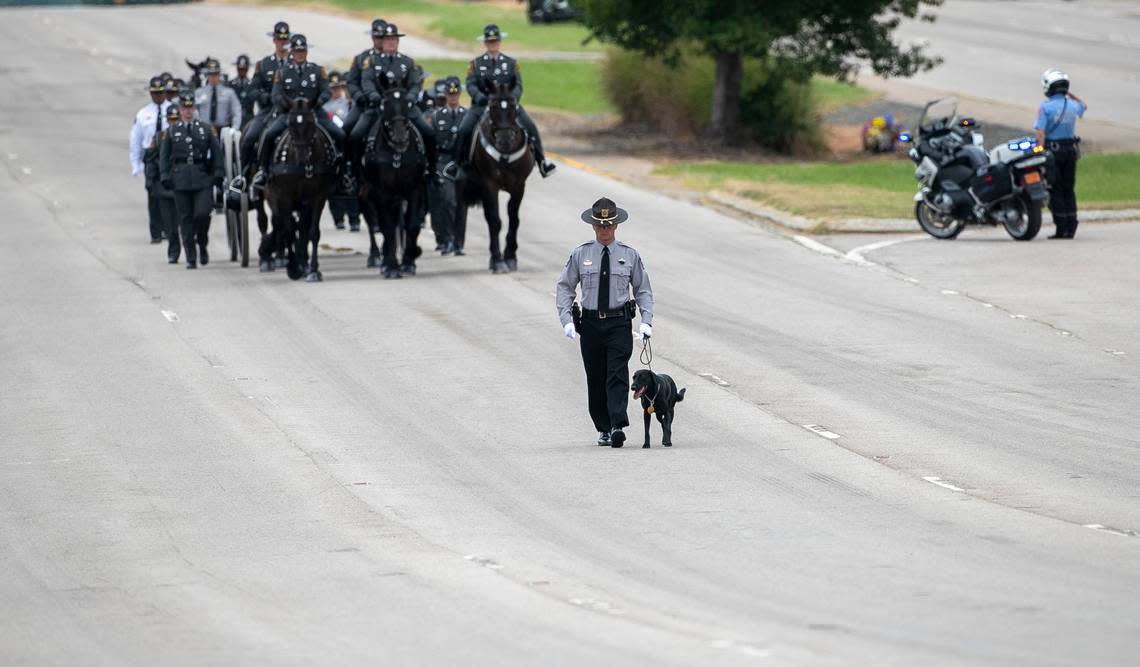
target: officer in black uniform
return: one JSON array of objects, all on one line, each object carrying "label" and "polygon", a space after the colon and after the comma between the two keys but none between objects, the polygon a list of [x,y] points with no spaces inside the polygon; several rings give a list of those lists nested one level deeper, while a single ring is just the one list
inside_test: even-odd
[{"label": "officer in black uniform", "polygon": [[288,60],[289,39],[291,35],[289,25],[282,21],[275,24],[272,32],[267,34],[273,38],[275,52],[261,59],[256,65],[252,79],[258,111],[243,133],[240,150],[243,165],[248,165],[254,159],[254,150],[266,126],[272,118],[276,111],[271,99],[274,80],[278,71]]},{"label": "officer in black uniform", "polygon": [[276,141],[288,126],[287,114],[294,99],[306,98],[315,113],[317,124],[326,131],[339,151],[344,144],[344,132],[320,109],[331,97],[325,69],[307,60],[307,38],[300,33],[290,36],[290,61],[278,70],[275,76],[272,93],[272,101],[279,113],[266,130],[258,155],[261,171],[254,177],[254,185],[263,185],[267,179],[270,160]]},{"label": "officer in black uniform", "polygon": [[[621,447],[625,440],[624,427],[628,426],[629,375],[628,363],[632,353],[632,322],[635,301],[641,317],[639,332],[643,340],[652,336],[653,295],[648,274],[637,250],[614,239],[616,226],[628,219],[628,213],[608,198],[601,198],[581,214],[581,219],[594,227],[595,240],[581,245],[573,251],[556,284],[556,307],[566,338],[574,339],[576,332],[581,334],[581,351],[587,379],[589,413],[599,434],[597,445]],[[581,284],[581,310],[576,313],[575,290]],[[630,300],[631,288],[635,300]]]},{"label": "officer in black uniform", "polygon": [[248,55],[242,54],[237,57],[235,64],[238,76],[228,81],[228,85],[234,90],[238,97],[242,110],[242,116],[243,122],[253,118],[255,114],[254,108],[258,97],[258,90],[249,74],[250,61]]},{"label": "officer in black uniform", "polygon": [[[491,24],[484,28],[483,40],[487,49],[484,54],[470,61],[467,74],[466,87],[472,105],[459,131],[460,143],[458,151],[461,167],[469,163],[471,143],[475,128],[486,110],[489,96],[499,84],[507,85],[516,101],[520,100],[523,90],[521,74],[517,60],[500,53],[502,33],[497,25]],[[529,135],[536,162],[541,175],[546,178],[557,166],[546,160],[539,133],[532,119],[520,104],[518,108],[518,119]]]},{"label": "officer in black uniform", "polygon": [[209,125],[195,118],[196,110],[194,96],[188,93],[179,98],[180,122],[170,128],[160,147],[160,176],[165,187],[173,191],[175,207],[186,256],[188,269],[196,269],[199,259],[203,265],[209,264],[208,235],[212,208],[211,186],[220,186],[224,176],[224,165],[220,143]]},{"label": "officer in black uniform", "polygon": [[[433,231],[436,235],[438,248],[444,256],[452,254],[464,255],[467,207],[459,204],[456,190],[458,185],[451,178],[437,177],[429,181],[429,196]],[[455,160],[458,128],[467,112],[466,108],[459,104],[461,89],[459,77],[450,77],[443,82],[445,102],[428,112],[427,117],[433,128],[438,151],[437,174],[446,173],[446,165]]]},{"label": "officer in black uniform", "polygon": [[184,83],[181,79],[171,77],[165,81],[165,93],[167,101],[177,106],[178,102]]},{"label": "officer in black uniform", "polygon": [[348,96],[352,103],[352,107],[344,122],[343,130],[348,138],[345,143],[345,162],[349,176],[355,178],[358,169],[362,146],[353,140],[353,132],[362,114],[368,109],[368,100],[362,89],[361,82],[361,70],[364,59],[379,56],[382,52],[382,43],[387,21],[381,17],[372,21],[370,33],[373,45],[355,56],[345,78]]},{"label": "officer in black uniform", "polygon": [[[358,147],[364,144],[374,123],[378,121],[380,116],[379,106],[386,91],[396,89],[406,96],[416,98],[423,84],[423,80],[416,77],[416,66],[413,59],[399,52],[399,38],[406,35],[400,32],[395,24],[388,23],[384,27],[381,41],[382,53],[375,56],[366,56],[361,63],[361,87],[370,108],[361,117],[352,131],[352,139]],[[433,130],[415,105],[410,105],[406,116],[417,127],[423,139],[429,166],[438,162]]]},{"label": "officer in black uniform", "polygon": [[163,130],[157,133],[151,143],[144,152],[143,157],[147,187],[155,196],[165,236],[168,240],[167,254],[169,263],[174,264],[178,263],[181,252],[181,241],[178,228],[177,213],[174,201],[174,193],[162,184],[160,164],[160,148],[171,128],[180,121],[180,111],[178,105],[170,104],[165,111],[166,125]]}]

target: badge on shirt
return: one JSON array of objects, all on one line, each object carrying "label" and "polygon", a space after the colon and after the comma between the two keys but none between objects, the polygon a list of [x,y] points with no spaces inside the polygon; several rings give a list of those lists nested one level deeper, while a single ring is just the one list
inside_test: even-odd
[{"label": "badge on shirt", "polygon": [[626,263],[626,259],[623,257],[624,258],[619,258],[618,263],[619,261],[619,264],[623,265]]}]

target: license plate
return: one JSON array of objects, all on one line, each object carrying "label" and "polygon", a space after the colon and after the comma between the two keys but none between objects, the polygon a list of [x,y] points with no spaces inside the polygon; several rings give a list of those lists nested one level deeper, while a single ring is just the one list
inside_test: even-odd
[{"label": "license plate", "polygon": [[1040,174],[1041,173],[1034,171],[1024,173],[1024,184],[1033,184],[1038,183],[1042,180]]}]

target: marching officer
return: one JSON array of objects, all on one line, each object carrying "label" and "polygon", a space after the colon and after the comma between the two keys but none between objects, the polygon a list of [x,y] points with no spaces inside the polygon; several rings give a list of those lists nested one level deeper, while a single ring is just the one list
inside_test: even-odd
[{"label": "marching officer", "polygon": [[1049,239],[1073,239],[1079,222],[1077,215],[1077,203],[1074,189],[1077,163],[1080,157],[1080,140],[1075,131],[1077,119],[1083,117],[1088,106],[1078,97],[1069,91],[1070,80],[1068,74],[1056,69],[1049,69],[1044,72],[1041,79],[1046,101],[1041,104],[1034,127],[1038,144],[1044,146],[1052,153],[1054,160],[1054,174],[1049,175],[1050,185],[1049,207],[1057,230]]},{"label": "marching officer", "polygon": [[[433,231],[437,237],[437,244],[443,255],[464,255],[467,208],[458,203],[456,182],[450,178],[440,177],[429,180],[429,193]],[[466,108],[460,105],[461,86],[458,77],[448,77],[443,83],[445,102],[428,112],[427,118],[433,129],[438,155],[435,170],[437,174],[446,173],[446,165],[455,160],[458,128],[467,112]]]},{"label": "marching officer", "polygon": [[[594,227],[595,240],[581,245],[573,251],[556,284],[556,307],[566,337],[574,340],[576,332],[581,335],[581,352],[586,373],[589,413],[599,434],[597,445],[621,447],[625,440],[623,428],[629,425],[627,410],[629,387],[628,363],[632,353],[632,321],[635,303],[641,319],[639,333],[644,341],[652,335],[653,295],[648,273],[637,250],[615,239],[616,226],[628,219],[628,213],[604,196],[581,214],[581,219]],[[581,311],[574,302],[575,289],[581,285]]]},{"label": "marching officer", "polygon": [[164,81],[166,101],[177,106],[178,99],[185,84],[183,80],[172,76]]},{"label": "marching officer", "polygon": [[143,155],[148,190],[153,191],[157,198],[165,237],[168,241],[168,263],[178,264],[181,251],[181,241],[179,232],[173,192],[162,185],[160,170],[160,148],[170,128],[177,124],[181,118],[178,105],[171,104],[166,106],[165,117],[166,122],[164,129],[157,133]]},{"label": "marching officer", "polygon": [[[338,190],[328,198],[328,206],[337,229],[344,229],[346,217],[350,226],[350,231],[358,232],[360,228],[360,219],[359,202],[350,182],[346,183],[346,178],[338,179]],[[334,124],[343,129],[345,119],[351,111],[353,104],[346,94],[346,83],[339,72],[331,71],[327,74],[331,98],[323,105],[322,110]]]},{"label": "marching officer", "polygon": [[199,259],[203,265],[209,264],[208,235],[212,208],[211,187],[220,185],[224,175],[224,166],[220,144],[210,126],[195,117],[195,98],[188,93],[180,98],[179,107],[181,120],[169,130],[160,148],[160,174],[163,186],[173,191],[176,213],[181,231],[188,269],[196,269]]},{"label": "marching officer", "polygon": [[345,120],[343,128],[348,138],[345,147],[345,161],[349,176],[355,177],[359,164],[361,146],[354,140],[354,130],[362,114],[367,110],[368,100],[362,89],[362,64],[365,58],[375,58],[383,53],[382,44],[385,29],[388,24],[385,19],[378,18],[372,21],[370,32],[373,46],[356,55],[345,78],[348,96],[352,103],[352,108]]},{"label": "marching officer", "polygon": [[[406,35],[399,33],[397,24],[387,23],[383,28],[381,43],[382,54],[365,57],[361,63],[361,89],[370,108],[362,116],[353,129],[351,140],[359,147],[363,145],[374,123],[378,121],[383,93],[394,88],[415,100],[424,82],[416,76],[416,65],[413,59],[399,52],[399,38]],[[423,138],[429,165],[435,165],[438,159],[433,130],[415,105],[410,105],[406,116],[417,128]]]},{"label": "marching officer", "polygon": [[256,64],[252,78],[258,110],[257,114],[250,123],[243,134],[240,149],[242,164],[250,164],[254,157],[254,151],[265,127],[275,113],[272,97],[273,83],[279,69],[284,66],[288,59],[291,32],[288,24],[282,20],[274,24],[273,31],[266,35],[273,37],[274,53],[264,57]]},{"label": "marching officer", "polygon": [[[250,61],[248,55],[240,54],[235,61],[237,76],[227,82],[237,95],[242,109],[241,119],[245,122],[254,117],[255,113],[254,107],[257,100],[257,90],[249,74]],[[235,125],[239,130],[241,125]]]},{"label": "marching officer", "polygon": [[205,63],[206,84],[194,91],[194,95],[199,117],[218,132],[225,127],[241,128],[242,112],[241,103],[236,92],[232,88],[221,83],[221,66],[218,60],[210,58]]},{"label": "marching officer", "polygon": [[[171,105],[166,100],[166,86],[159,75],[149,80],[149,93],[152,101],[137,112],[129,137],[129,158],[132,176],[136,177],[145,174],[144,154],[146,147],[151,145],[156,134],[163,130],[163,120],[166,108]],[[148,198],[148,212],[151,243],[156,244],[161,242],[164,230],[158,199],[150,179],[146,179]]]},{"label": "marching officer", "polygon": [[298,32],[290,37],[290,61],[276,71],[272,93],[272,101],[279,113],[266,130],[258,155],[261,170],[254,176],[254,185],[264,185],[268,177],[269,163],[277,139],[287,128],[287,113],[293,100],[300,98],[306,98],[316,113],[316,121],[333,139],[336,149],[341,151],[344,141],[344,133],[326,114],[320,113],[320,109],[331,97],[325,69],[307,60],[308,47],[306,37]]},{"label": "marching officer", "polygon": [[[521,73],[516,60],[501,53],[501,41],[504,35],[496,24],[488,24],[484,30],[483,39],[486,50],[484,54],[470,61],[467,74],[466,87],[472,105],[459,131],[460,143],[458,150],[461,166],[465,167],[469,164],[471,142],[476,125],[482,117],[486,109],[489,96],[499,84],[507,84],[515,100],[519,101],[523,92]],[[541,175],[545,178],[557,168],[555,164],[546,160],[539,132],[530,116],[520,104],[518,108],[519,121],[525,128],[530,138],[535,160]]]}]

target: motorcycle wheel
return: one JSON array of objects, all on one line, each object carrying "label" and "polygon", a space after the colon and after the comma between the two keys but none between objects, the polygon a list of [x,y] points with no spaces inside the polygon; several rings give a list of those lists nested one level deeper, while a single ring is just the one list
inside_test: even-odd
[{"label": "motorcycle wheel", "polygon": [[924,201],[918,201],[915,208],[915,216],[922,229],[932,237],[942,240],[950,240],[956,238],[965,227],[965,223],[957,218],[940,213]]},{"label": "motorcycle wheel", "polygon": [[1003,223],[1008,234],[1014,239],[1020,241],[1032,240],[1036,236],[1040,229],[1042,221],[1042,203],[1023,199],[1021,203],[1022,214],[1015,223]]}]

